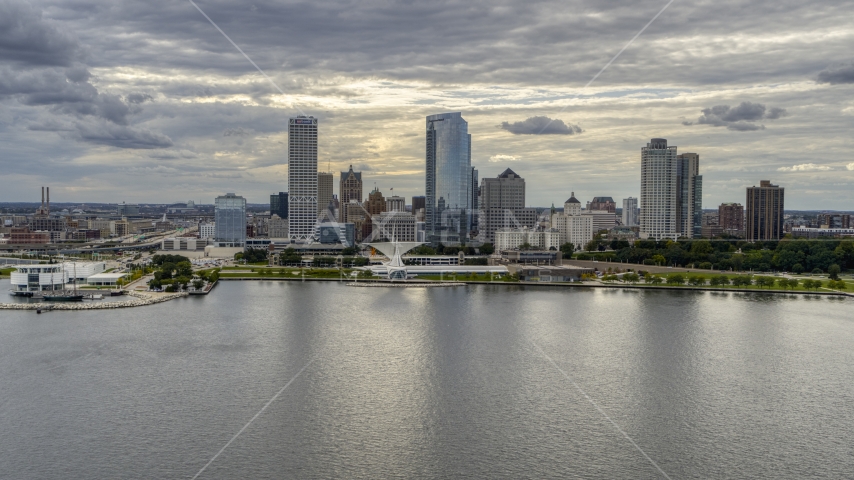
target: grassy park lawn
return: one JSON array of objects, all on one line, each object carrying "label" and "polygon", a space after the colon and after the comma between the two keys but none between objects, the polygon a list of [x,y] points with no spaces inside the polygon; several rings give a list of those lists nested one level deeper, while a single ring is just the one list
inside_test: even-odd
[{"label": "grassy park lawn", "polygon": [[[655,286],[665,286],[689,288],[700,288],[707,287],[729,289],[744,289],[761,291],[764,290],[785,290],[797,292],[827,291],[823,289],[806,289],[803,285],[803,280],[818,280],[822,282],[822,287],[827,287],[828,280],[826,276],[794,275],[800,282],[797,287],[782,287],[776,283],[778,279],[786,277],[769,274],[724,273],[704,271],[693,271],[689,273],[677,272],[663,274],[654,274],[665,280],[664,282]],[[749,278],[755,281],[756,278],[761,277],[775,279],[775,284],[769,287],[754,285],[710,285],[711,279],[720,276],[727,276],[731,281],[736,277]],[[706,280],[705,285],[693,286],[688,283],[680,284],[670,284],[666,283],[667,276],[678,274],[683,276],[686,280],[692,277],[700,277]],[[854,280],[847,278],[843,278],[846,284],[846,291],[854,291]],[[602,282],[608,284],[624,284],[620,281]],[[634,285],[653,285],[645,282],[639,282]]]},{"label": "grassy park lawn", "polygon": [[[236,268],[227,268],[220,272],[220,278],[317,278],[338,279],[342,277],[349,277],[353,270],[349,269],[340,270],[336,269],[311,268],[301,269],[282,267],[258,267],[247,266]],[[227,270],[241,270],[244,272],[230,272]],[[255,270],[251,273],[249,270]]]},{"label": "grassy park lawn", "polygon": [[0,268],[0,276],[9,276],[15,269],[16,268]]}]

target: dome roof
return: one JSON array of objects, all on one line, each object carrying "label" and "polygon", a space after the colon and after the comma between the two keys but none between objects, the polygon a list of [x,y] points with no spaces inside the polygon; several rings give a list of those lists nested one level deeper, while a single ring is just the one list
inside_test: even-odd
[{"label": "dome roof", "polygon": [[563,203],[567,203],[580,204],[580,201],[577,200],[574,195],[574,191],[573,193],[572,191],[571,196],[566,202]]}]

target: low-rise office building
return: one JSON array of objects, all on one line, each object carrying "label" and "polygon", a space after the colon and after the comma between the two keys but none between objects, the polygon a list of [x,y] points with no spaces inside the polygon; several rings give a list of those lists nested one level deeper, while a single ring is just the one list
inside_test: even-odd
[{"label": "low-rise office building", "polygon": [[833,238],[850,237],[854,237],[854,228],[818,228],[796,227],[792,229],[792,235],[795,237],[808,238],[816,238],[829,237]]},{"label": "low-rise office building", "polygon": [[499,251],[517,249],[522,246],[527,244],[536,249],[548,250],[554,248],[556,251],[564,241],[562,233],[557,229],[550,229],[542,231],[531,230],[525,227],[518,229],[501,229],[495,232],[495,249]]},{"label": "low-rise office building", "polygon": [[86,280],[86,284],[93,286],[116,286],[119,280],[128,276],[128,273],[116,272],[110,272],[108,273],[100,273],[90,276]]},{"label": "low-rise office building", "polygon": [[501,263],[523,264],[546,265],[562,265],[562,252],[554,250],[505,250],[501,252]]},{"label": "low-rise office building", "polygon": [[187,251],[203,251],[208,244],[208,240],[203,238],[187,237],[176,237],[172,238],[166,238],[161,241],[161,250],[168,251],[182,250]]}]

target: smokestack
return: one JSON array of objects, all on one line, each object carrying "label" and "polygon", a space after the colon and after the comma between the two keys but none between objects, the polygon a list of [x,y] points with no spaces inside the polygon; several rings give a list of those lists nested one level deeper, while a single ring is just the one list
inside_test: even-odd
[{"label": "smokestack", "polygon": [[49,214],[50,204],[49,191],[49,187],[47,187],[47,210]]},{"label": "smokestack", "polygon": [[43,185],[41,188],[41,207],[43,210],[45,203],[45,188]]}]

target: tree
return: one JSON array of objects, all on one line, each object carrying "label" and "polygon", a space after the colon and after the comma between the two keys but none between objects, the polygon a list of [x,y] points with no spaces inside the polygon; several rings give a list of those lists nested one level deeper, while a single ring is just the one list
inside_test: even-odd
[{"label": "tree", "polygon": [[354,247],[344,247],[346,248],[342,249],[341,254],[343,256],[353,256],[357,254],[358,252],[356,248]]},{"label": "tree", "polygon": [[680,274],[670,274],[667,278],[667,283],[670,284],[680,285],[684,284],[686,280],[684,275]]},{"label": "tree", "polygon": [[665,265],[667,264],[667,260],[663,255],[657,254],[659,255],[655,255],[650,259],[657,265]]},{"label": "tree", "polygon": [[566,242],[560,246],[560,250],[562,253],[563,258],[568,259],[568,258],[572,258],[572,256],[575,250],[575,246],[571,243],[570,242]]},{"label": "tree", "polygon": [[706,283],[706,279],[703,277],[699,275],[693,275],[688,277],[688,283],[693,286],[704,286]]},{"label": "tree", "polygon": [[519,250],[532,250],[533,248],[533,246],[529,243],[526,241],[519,246]]},{"label": "tree", "polygon": [[158,279],[155,278],[148,283],[150,289],[158,289],[162,287],[162,282]]},{"label": "tree", "polygon": [[630,272],[623,275],[622,278],[624,282],[635,284],[635,283],[639,282],[640,278],[638,274]]},{"label": "tree", "polygon": [[709,240],[699,240],[692,243],[690,250],[692,256],[702,256],[711,254],[714,250],[713,246]]},{"label": "tree", "polygon": [[204,282],[200,279],[197,279],[193,281],[193,287],[197,290],[199,290],[204,286]]},{"label": "tree", "polygon": [[727,286],[731,283],[728,277],[724,275],[717,275],[719,276],[712,277],[709,283],[713,286]]},{"label": "tree", "polygon": [[770,288],[774,285],[775,281],[775,279],[771,277],[757,277],[755,280],[755,284],[761,288],[766,287]]},{"label": "tree", "polygon": [[832,280],[827,283],[828,288],[836,290],[844,290],[848,287],[847,286],[845,282],[841,280]]},{"label": "tree", "polygon": [[296,252],[293,248],[289,247],[282,251],[279,255],[279,265],[294,264],[301,265],[302,259],[302,255]]},{"label": "tree", "polygon": [[646,284],[647,283],[654,285],[658,285],[664,282],[664,280],[662,277],[655,275],[649,275],[645,277]]},{"label": "tree", "polygon": [[494,253],[494,245],[491,243],[485,243],[479,247],[478,248],[480,254],[485,255],[490,255]]},{"label": "tree", "polygon": [[789,279],[788,282],[789,287],[792,289],[793,289],[797,288],[799,284],[799,280],[797,279]]},{"label": "tree", "polygon": [[805,279],[804,281],[803,279],[803,284],[804,288],[808,290],[813,289],[811,290],[816,290],[822,287],[823,283],[819,280]]},{"label": "tree", "polygon": [[581,275],[581,280],[584,281],[593,281],[597,279],[596,275],[592,273],[585,273]]},{"label": "tree", "polygon": [[615,239],[610,242],[610,248],[615,251],[620,250],[624,248],[629,248],[630,245],[629,245],[628,241],[624,240]]},{"label": "tree", "polygon": [[589,252],[592,252],[598,250],[599,245],[599,241],[598,237],[589,241],[585,246],[585,250]]},{"label": "tree", "polygon": [[797,263],[792,266],[792,272],[796,274],[801,274],[805,271],[804,267],[799,263]]},{"label": "tree", "polygon": [[743,276],[737,276],[732,279],[732,282],[731,282],[733,286],[747,286],[752,285],[752,281],[749,277]]},{"label": "tree", "polygon": [[176,276],[193,276],[192,269],[192,264],[188,261],[183,261],[175,265],[176,272]]},{"label": "tree", "polygon": [[839,280],[839,274],[841,270],[840,266],[837,264],[833,264],[828,267],[828,271],[829,277],[830,279],[835,281]]}]

